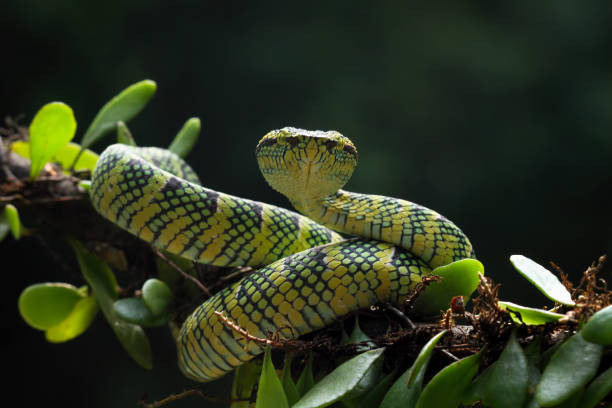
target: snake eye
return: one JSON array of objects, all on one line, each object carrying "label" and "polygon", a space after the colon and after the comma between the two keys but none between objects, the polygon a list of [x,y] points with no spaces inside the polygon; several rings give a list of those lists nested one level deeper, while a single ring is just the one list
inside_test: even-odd
[{"label": "snake eye", "polygon": [[328,151],[331,151],[336,147],[337,143],[335,141],[331,140],[330,139],[327,143],[327,147],[326,145]]},{"label": "snake eye", "polygon": [[298,144],[299,143],[298,138],[294,137],[287,137],[286,140],[291,146],[292,147],[296,147]]},{"label": "snake eye", "polygon": [[344,151],[354,156],[357,156],[357,151],[353,144],[345,144],[343,148]]}]

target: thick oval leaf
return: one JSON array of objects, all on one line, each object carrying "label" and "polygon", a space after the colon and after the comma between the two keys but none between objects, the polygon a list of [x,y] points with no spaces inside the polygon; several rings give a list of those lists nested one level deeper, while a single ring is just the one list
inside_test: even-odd
[{"label": "thick oval leaf", "polygon": [[200,118],[194,117],[187,120],[174,139],[168,148],[168,149],[176,154],[180,157],[185,158],[192,149],[196,142],[200,134],[201,128]]},{"label": "thick oval leaf", "polygon": [[466,389],[463,395],[462,400],[462,404],[466,406],[471,407],[475,403],[483,400],[485,393],[485,389],[488,383],[490,377],[494,371],[496,366],[496,362],[494,362],[490,365],[476,377]]},{"label": "thick oval leaf", "polygon": [[73,339],[81,334],[90,326],[98,312],[99,308],[96,298],[92,295],[78,301],[70,315],[59,324],[47,330],[45,333],[46,338],[49,342],[56,343],[64,342]]},{"label": "thick oval leaf", "polygon": [[101,261],[97,256],[85,250],[83,245],[76,241],[71,242],[75,250],[78,262],[83,275],[95,294],[103,314],[123,347],[136,362],[145,368],[152,369],[152,358],[150,346],[148,339],[146,335],[140,326],[126,322],[120,318],[115,311],[113,306],[118,294],[118,286],[114,275],[108,266]]},{"label": "thick oval leaf", "polygon": [[257,384],[262,370],[262,363],[261,359],[256,359],[247,362],[235,369],[234,374],[231,394],[233,401],[230,408],[250,408],[253,406],[249,400],[252,394],[253,390]]},{"label": "thick oval leaf", "polygon": [[4,208],[3,212],[6,221],[13,236],[17,240],[19,240],[22,234],[22,230],[23,230],[18,211],[16,207],[11,204],[7,204]]},{"label": "thick oval leaf", "polygon": [[585,390],[583,386],[581,388],[574,392],[570,397],[565,400],[560,404],[555,406],[554,408],[584,408],[582,404],[583,397]]},{"label": "thick oval leaf", "polygon": [[4,209],[0,211],[0,243],[8,234],[10,230],[10,225]]},{"label": "thick oval leaf", "polygon": [[612,304],[600,310],[590,318],[581,330],[584,339],[590,342],[603,345],[610,346],[612,345]]},{"label": "thick oval leaf", "polygon": [[565,316],[565,315],[541,309],[526,307],[510,302],[498,301],[498,306],[503,309],[510,311],[510,315],[514,322],[518,324],[535,325],[542,325],[551,322],[556,321]]},{"label": "thick oval leaf", "polygon": [[290,408],[281,382],[277,375],[275,368],[271,360],[271,347],[268,345],[265,350],[263,366],[259,382],[256,404],[256,408]]},{"label": "thick oval leaf", "polygon": [[[60,164],[65,173],[69,173],[68,170],[81,150],[81,145],[72,142],[69,142],[58,150],[49,160],[51,162]],[[74,166],[74,169],[78,171],[85,170],[93,171],[99,157],[96,153],[87,149],[82,152]],[[12,151],[27,159],[30,159],[30,146],[29,142],[23,141],[16,141],[11,146]]]},{"label": "thick oval leaf", "polygon": [[352,399],[343,399],[341,403],[350,408],[364,408],[379,407],[389,388],[394,378],[394,372],[392,372],[379,381],[375,386],[364,395],[356,397]]},{"label": "thick oval leaf", "polygon": [[117,142],[121,144],[132,146],[136,146],[135,141],[127,125],[122,120],[117,123]]},{"label": "thick oval leaf", "polygon": [[529,402],[526,404],[528,408],[530,403],[532,404],[536,404],[534,395],[535,389],[541,378],[541,373],[540,368],[542,359],[541,346],[541,338],[539,337],[525,348],[524,351],[527,361],[528,379],[528,398]]},{"label": "thick oval leaf", "polygon": [[168,286],[163,281],[156,279],[149,279],[143,284],[142,291],[142,300],[144,304],[154,316],[158,316],[167,312],[172,300],[172,293]]},{"label": "thick oval leaf", "polygon": [[300,397],[306,394],[315,384],[313,372],[313,354],[310,354],[306,363],[298,379],[296,386]]},{"label": "thick oval leaf", "polygon": [[543,407],[549,407],[559,404],[569,398],[578,390],[586,385],[596,374],[604,348],[600,345],[588,342],[582,336],[581,332],[577,332],[563,343],[554,353],[544,371],[535,393],[537,402]]},{"label": "thick oval leaf", "polygon": [[516,338],[515,332],[513,332],[505,347],[496,363],[495,368],[489,377],[484,388],[484,403],[495,408],[513,408],[522,406],[527,396],[528,374],[527,359],[521,347]]},{"label": "thick oval leaf", "polygon": [[379,408],[392,408],[401,406],[407,408],[414,408],[421,392],[422,382],[431,356],[439,340],[446,334],[447,330],[443,330],[435,336],[430,339],[423,347],[419,353],[412,366],[394,383],[385,396]]},{"label": "thick oval leaf", "polygon": [[22,292],[19,298],[18,303],[19,310],[22,317],[30,326],[40,330],[47,330],[59,324],[68,317],[80,300],[84,298],[77,288],[71,285],[63,283],[42,283],[29,286]]},{"label": "thick oval leaf", "polygon": [[345,401],[354,401],[368,394],[382,379],[382,367],[383,359],[380,358],[374,362],[361,379],[353,388],[350,392],[343,396],[341,400],[344,404]]},{"label": "thick oval leaf", "polygon": [[285,354],[283,369],[281,375],[281,382],[287,398],[288,402],[290,406],[294,405],[299,399],[300,396],[296,385],[292,378],[291,369],[291,364],[293,360],[293,355],[289,353]]},{"label": "thick oval leaf", "polygon": [[385,348],[380,348],[357,355],[339,366],[320,381],[301,398],[292,408],[315,408],[328,406],[353,392],[356,386],[369,374],[368,371],[373,368],[382,357]]},{"label": "thick oval leaf", "polygon": [[167,314],[153,315],[149,309],[145,305],[142,299],[133,297],[131,298],[125,298],[115,301],[113,306],[116,313],[122,320],[147,327],[157,327],[165,325],[168,322],[168,318]]},{"label": "thick oval leaf", "polygon": [[573,305],[574,303],[569,292],[554,274],[539,264],[528,258],[522,255],[511,255],[510,261],[518,272],[522,275],[544,294],[548,298],[556,302],[567,305]]},{"label": "thick oval leaf", "polygon": [[478,353],[455,362],[449,365],[436,374],[423,390],[416,406],[418,408],[457,408],[461,402],[464,393],[477,371],[482,351]]},{"label": "thick oval leaf", "polygon": [[478,273],[484,274],[484,267],[480,262],[474,259],[464,259],[439,267],[432,271],[432,275],[436,275],[442,277],[441,281],[432,283],[420,294],[415,303],[414,307],[415,313],[426,316],[438,315],[440,311],[448,309],[450,300],[456,296],[464,296],[467,300],[477,288],[480,280]]},{"label": "thick oval leaf", "polygon": [[153,367],[151,347],[147,336],[142,327],[138,325],[121,322],[122,324],[115,323],[114,331],[120,343],[132,358],[135,361],[145,369],[152,369]]},{"label": "thick oval leaf", "polygon": [[31,165],[30,174],[30,178],[34,179],[39,175],[45,164],[55,155],[58,150],[69,142],[74,136],[76,129],[76,122],[71,108],[66,104],[59,102],[53,102],[44,106],[38,111],[29,127]]},{"label": "thick oval leaf", "polygon": [[156,90],[156,82],[149,80],[143,80],[128,87],[105,104],[97,114],[84,135],[81,144],[84,149],[88,147],[98,140],[105,134],[115,129],[117,122],[121,121],[127,122],[141,111],[153,96]]},{"label": "thick oval leaf", "polygon": [[612,392],[612,367],[610,367],[593,380],[584,393],[581,407],[584,408],[591,408],[595,407],[597,403]]},{"label": "thick oval leaf", "polygon": [[355,317],[355,324],[352,331],[350,336],[343,340],[346,342],[342,344],[348,344],[365,343],[364,345],[357,347],[355,351],[359,353],[365,351],[369,350],[375,346],[370,337],[366,333],[361,330],[359,323],[359,317],[357,314]]}]

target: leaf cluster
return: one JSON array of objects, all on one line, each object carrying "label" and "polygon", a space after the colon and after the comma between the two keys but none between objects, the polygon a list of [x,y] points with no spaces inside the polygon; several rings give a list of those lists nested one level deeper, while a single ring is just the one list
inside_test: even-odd
[{"label": "leaf cluster", "polygon": [[[402,372],[385,369],[385,347],[379,347],[361,330],[358,319],[350,335],[344,333],[344,344],[358,343],[355,349],[360,353],[348,359],[338,358],[334,368],[325,372],[315,371],[316,363],[311,354],[299,374],[297,382],[293,380],[292,355],[287,353],[280,376],[274,365],[270,348],[266,349],[263,359],[241,366],[236,373],[232,396],[235,400],[232,407],[368,407],[453,407],[478,405],[495,408],[516,407],[594,407],[612,392],[612,369],[601,364],[612,345],[612,310],[610,292],[605,289],[595,293],[594,284],[579,294],[570,292],[568,282],[561,281],[547,269],[522,255],[514,255],[509,259],[517,271],[554,303],[553,308],[535,308],[497,299],[496,290],[489,290],[489,305],[493,311],[492,325],[501,316],[510,334],[502,347],[486,344],[479,350],[434,372],[428,369],[430,358],[441,350],[439,344],[458,314],[476,324],[485,317],[460,310],[449,309],[438,333],[424,345],[410,366]],[[175,288],[176,272],[170,271],[167,263],[157,263],[158,278],[147,279],[127,296],[121,292],[112,269],[82,243],[72,239],[72,246],[86,285],[79,287],[66,283],[51,282],[35,284],[24,289],[19,299],[19,311],[24,320],[35,329],[43,331],[49,342],[65,342],[85,332],[100,310],[128,354],[144,368],[152,368],[152,352],[144,328],[170,324]],[[114,129],[120,143],[135,145],[135,140],[125,123],[143,109],[155,92],[156,83],[146,80],[126,88],[103,106],[85,132],[80,144],[72,143],[77,127],[72,109],[61,102],[53,102],[42,107],[29,126],[29,140],[12,143],[10,150],[30,160],[30,180],[41,177],[50,162],[58,163],[62,171],[68,174],[83,170],[91,172],[98,157],[89,147]],[[464,305],[483,281],[484,267],[477,260],[463,260],[436,269],[432,273],[439,278],[418,290],[405,308],[415,315],[430,316],[448,308],[450,299],[460,297]],[[201,129],[200,119],[190,118],[182,127],[168,148],[183,158],[195,144]],[[8,203],[0,209],[0,241],[10,233],[16,240],[31,232],[22,225],[17,207]],[[552,343],[552,347],[544,348],[545,333],[555,333],[557,327],[569,328],[567,335]],[[86,189],[88,180],[85,176],[80,185]],[[168,255],[178,265],[182,260]],[[596,295],[597,302],[590,301]]]}]

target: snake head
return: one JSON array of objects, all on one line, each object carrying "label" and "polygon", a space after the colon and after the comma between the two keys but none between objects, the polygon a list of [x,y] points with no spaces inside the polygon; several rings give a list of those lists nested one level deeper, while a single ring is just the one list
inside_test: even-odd
[{"label": "snake head", "polygon": [[350,177],[357,163],[358,156],[357,149],[349,139],[336,131],[311,131],[289,127],[271,131],[262,138],[256,148],[256,155],[261,172],[270,186],[284,195],[298,208],[331,195],[344,186]]}]

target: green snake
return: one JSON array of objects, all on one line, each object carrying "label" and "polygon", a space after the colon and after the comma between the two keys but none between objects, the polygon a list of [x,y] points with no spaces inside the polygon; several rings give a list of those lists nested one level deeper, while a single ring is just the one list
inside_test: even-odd
[{"label": "green snake", "polygon": [[[265,338],[270,332],[285,337],[299,336],[323,328],[342,316],[378,303],[399,304],[409,296],[417,283],[435,267],[473,256],[472,244],[456,225],[433,210],[401,199],[342,191],[341,187],[348,181],[357,162],[357,150],[350,140],[339,133],[285,128],[267,133],[256,147],[258,164],[268,183],[288,198],[303,215],[278,207],[229,195],[202,187],[193,170],[174,154],[164,149],[111,145],[103,152],[93,172],[90,194],[95,209],[111,221],[154,246],[195,261],[223,266],[249,265],[259,269],[209,298],[186,319],[177,338],[179,366],[186,376],[199,381],[212,381],[264,352],[259,344],[250,343],[230,325],[238,326],[253,336]],[[334,230],[357,238],[345,239]]]}]

